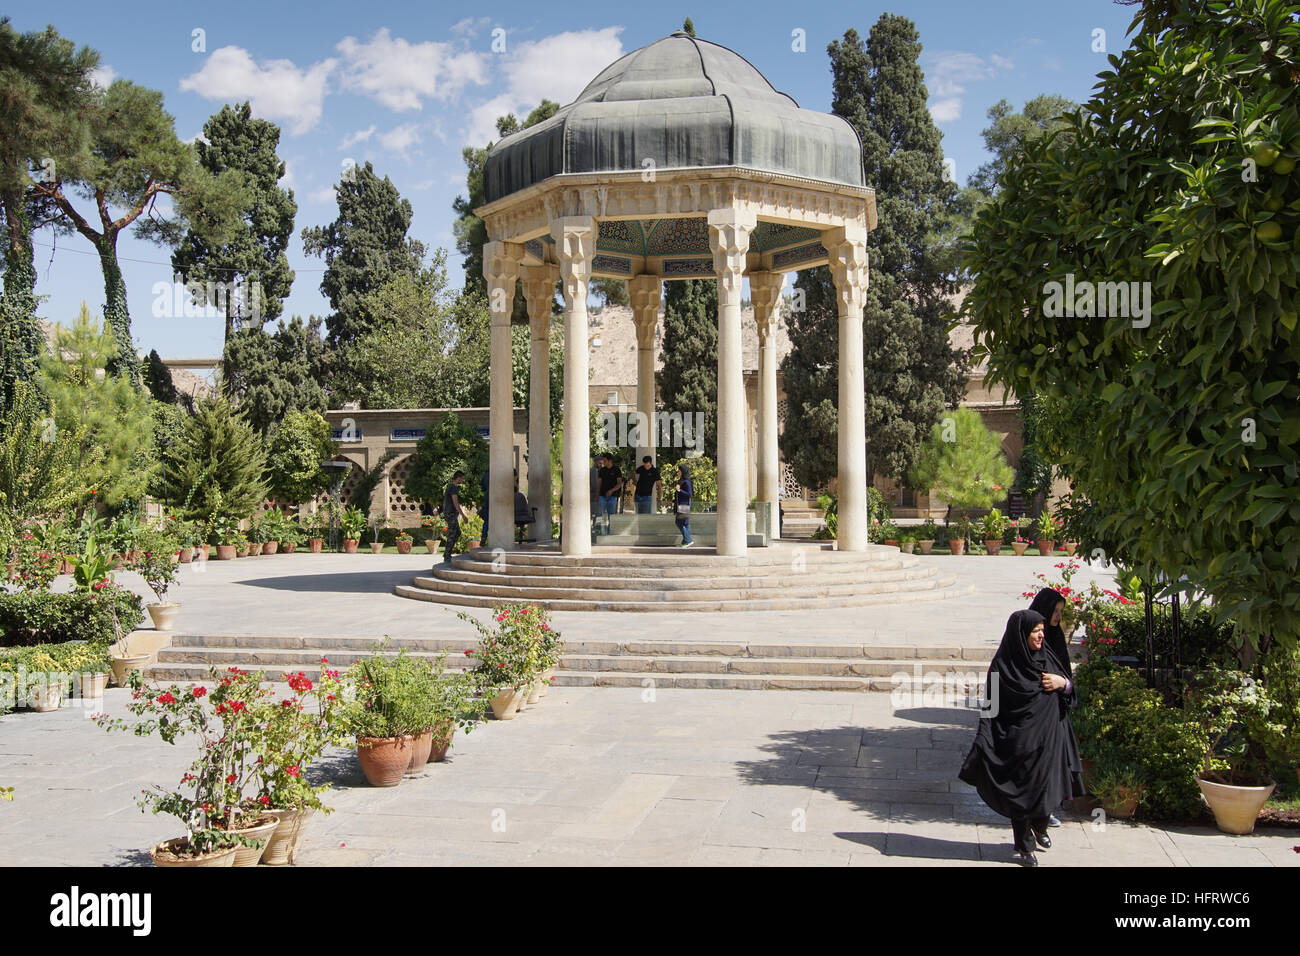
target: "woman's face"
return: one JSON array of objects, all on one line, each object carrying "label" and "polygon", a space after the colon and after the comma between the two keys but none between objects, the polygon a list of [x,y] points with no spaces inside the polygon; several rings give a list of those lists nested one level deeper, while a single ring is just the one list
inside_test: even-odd
[{"label": "woman's face", "polygon": [[1028,645],[1033,652],[1041,649],[1044,638],[1044,623],[1040,621],[1033,629],[1028,636]]},{"label": "woman's face", "polygon": [[1064,601],[1058,601],[1055,606],[1049,623],[1053,626],[1059,626],[1064,608]]}]

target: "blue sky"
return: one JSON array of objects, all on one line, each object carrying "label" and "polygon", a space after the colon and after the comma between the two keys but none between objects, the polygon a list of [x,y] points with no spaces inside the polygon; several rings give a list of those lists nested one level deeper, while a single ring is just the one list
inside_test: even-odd
[{"label": "blue sky", "polygon": [[[851,26],[864,36],[882,12],[909,16],[919,28],[931,108],[962,183],[987,158],[980,136],[988,106],[1005,97],[1018,108],[1039,92],[1086,100],[1106,57],[1093,49],[1095,30],[1104,30],[1107,52],[1122,51],[1133,9],[1102,0],[997,2],[833,3],[796,5],[759,0],[733,5],[600,4],[572,2],[412,3],[358,2],[182,4],[171,2],[112,4],[72,1],[11,15],[16,29],[33,31],[50,22],[64,36],[99,50],[107,78],[120,77],[162,91],[181,138],[196,137],[206,119],[224,103],[251,100],[254,113],[282,126],[281,152],[300,208],[289,258],[297,276],[284,314],[326,314],[329,306],[319,291],[322,262],[304,255],[296,232],[334,218],[333,186],[345,161],[372,161],[415,207],[411,234],[433,247],[448,247],[453,284],[461,282],[460,258],[453,249],[451,201],[465,188],[461,147],[492,138],[494,117],[510,110],[522,115],[544,96],[567,104],[609,61],[678,29],[684,16],[692,16],[698,36],[734,48],[804,107],[828,111],[831,94],[826,45]],[[171,280],[168,250],[125,236],[119,243],[137,345],[167,357],[220,355],[223,323],[218,318],[153,317],[154,284]],[[103,303],[102,279],[88,242],[76,235],[54,239],[43,233],[37,237],[38,292],[48,296],[41,315],[55,321],[70,321],[83,299],[97,315]],[[795,52],[795,30],[803,30],[806,51]]]}]

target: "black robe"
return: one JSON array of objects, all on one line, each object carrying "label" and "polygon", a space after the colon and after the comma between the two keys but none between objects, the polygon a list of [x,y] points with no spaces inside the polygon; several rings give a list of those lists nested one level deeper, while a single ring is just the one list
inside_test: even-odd
[{"label": "black robe", "polygon": [[981,717],[975,740],[958,777],[975,788],[988,807],[1010,819],[1047,817],[1066,800],[1084,794],[1081,763],[1063,692],[1045,692],[1040,682],[1043,672],[1065,676],[1065,669],[1045,642],[1037,652],[1030,649],[1027,636],[1042,619],[1036,612],[1025,610],[1011,614],[1000,646],[989,668],[987,694],[994,708]]},{"label": "black robe", "polygon": [[1065,597],[1053,588],[1043,588],[1037,593],[1028,609],[1037,612],[1045,621],[1045,642],[1059,662],[1064,665],[1066,677],[1073,681],[1072,665],[1069,652],[1068,641],[1061,626],[1051,624],[1051,618],[1057,603],[1065,603]]}]

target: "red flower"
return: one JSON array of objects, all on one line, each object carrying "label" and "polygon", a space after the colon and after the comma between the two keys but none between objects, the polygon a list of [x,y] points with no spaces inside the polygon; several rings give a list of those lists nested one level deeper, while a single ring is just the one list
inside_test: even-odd
[{"label": "red flower", "polygon": [[270,802],[270,797],[264,794],[259,797],[259,802],[264,806],[269,806]]},{"label": "red flower", "polygon": [[157,701],[158,703],[168,705],[173,704],[177,702],[177,698],[175,697],[168,691],[158,696]]},{"label": "red flower", "polygon": [[281,701],[281,707],[284,708],[291,707],[293,704],[293,700],[286,699]]},{"label": "red flower", "polygon": [[296,778],[301,776],[299,765],[292,765],[287,767],[286,768],[286,772],[292,777]]},{"label": "red flower", "polygon": [[245,708],[245,703],[237,700],[231,702],[231,710],[236,713],[242,712]]},{"label": "red flower", "polygon": [[201,698],[207,694],[206,688],[199,686],[194,686],[191,690],[191,696],[194,698]]},{"label": "red flower", "polygon": [[473,649],[466,649],[464,653],[467,656],[472,656],[474,652],[473,653]]},{"label": "red flower", "polygon": [[234,773],[230,773],[226,778],[226,784],[234,784],[237,779],[237,775]]}]

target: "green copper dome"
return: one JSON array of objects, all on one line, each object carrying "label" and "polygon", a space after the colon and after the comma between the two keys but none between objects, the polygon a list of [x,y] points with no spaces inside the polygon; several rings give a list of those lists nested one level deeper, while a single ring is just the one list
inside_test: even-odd
[{"label": "green copper dome", "polygon": [[658,170],[720,166],[736,166],[858,187],[864,186],[860,143],[854,129],[840,117],[800,108],[791,97],[777,91],[753,65],[728,48],[678,32],[621,57],[592,80],[576,100],[545,121],[501,140],[490,149],[484,170],[486,202],[492,202],[558,174],[631,171]]}]

